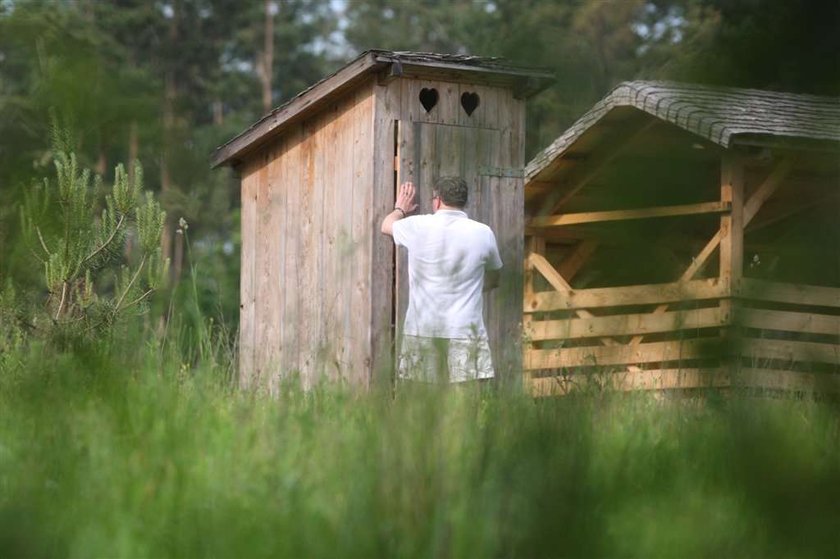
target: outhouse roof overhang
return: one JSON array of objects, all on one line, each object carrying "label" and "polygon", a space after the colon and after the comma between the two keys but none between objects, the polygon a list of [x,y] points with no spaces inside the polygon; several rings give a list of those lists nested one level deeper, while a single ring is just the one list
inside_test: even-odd
[{"label": "outhouse roof overhang", "polygon": [[212,166],[235,165],[250,152],[278,134],[289,125],[308,115],[317,111],[327,102],[345,93],[366,80],[370,75],[378,73],[385,78],[409,77],[426,78],[448,81],[465,81],[511,87],[518,98],[527,98],[545,88],[553,79],[553,75],[544,69],[530,68],[512,64],[501,58],[464,55],[380,50],[367,50],[337,71],[306,89],[284,104],[274,109],[250,127],[217,149],[211,158]]}]

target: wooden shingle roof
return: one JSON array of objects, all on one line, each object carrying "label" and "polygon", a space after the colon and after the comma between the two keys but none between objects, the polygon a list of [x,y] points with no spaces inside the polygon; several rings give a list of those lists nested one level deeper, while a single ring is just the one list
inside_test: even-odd
[{"label": "wooden shingle roof", "polygon": [[734,137],[743,135],[779,137],[840,142],[840,98],[759,90],[709,86],[661,81],[633,81],[621,83],[544,150],[535,156],[526,168],[527,181],[532,179],[566,151],[578,138],[611,111],[619,107],[631,107],[675,125],[728,149]]},{"label": "wooden shingle roof", "polygon": [[234,164],[249,152],[281,132],[287,125],[320,109],[326,102],[350,90],[373,74],[378,73],[392,77],[407,75],[420,75],[445,80],[462,80],[511,85],[518,97],[525,98],[537,93],[554,79],[546,70],[515,65],[502,58],[373,49],[364,52],[335,72],[304,90],[284,104],[274,109],[247,129],[218,148],[211,158],[212,166]]}]

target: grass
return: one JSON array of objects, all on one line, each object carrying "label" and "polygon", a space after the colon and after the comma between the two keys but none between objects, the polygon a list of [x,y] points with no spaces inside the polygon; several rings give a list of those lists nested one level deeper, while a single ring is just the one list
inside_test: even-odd
[{"label": "grass", "polygon": [[459,391],[399,391],[397,395],[357,394],[343,387],[322,386],[306,394],[289,385],[276,400],[235,390],[223,381],[224,363],[185,366],[174,352],[143,346],[130,356],[101,352],[56,354],[35,345],[3,360],[0,372],[0,557],[644,557],[836,557],[840,548],[840,419],[832,404],[790,400],[747,399],[659,400],[642,395],[592,394],[573,398],[534,400],[520,394]]}]

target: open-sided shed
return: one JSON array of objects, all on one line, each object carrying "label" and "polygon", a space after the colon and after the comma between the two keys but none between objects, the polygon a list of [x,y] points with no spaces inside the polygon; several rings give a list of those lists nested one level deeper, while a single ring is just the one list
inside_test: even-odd
[{"label": "open-sided shed", "polygon": [[535,393],[566,393],[588,380],[625,389],[693,388],[742,384],[773,389],[803,390],[840,388],[840,173],[840,98],[661,82],[622,83],[530,162],[526,169],[526,254],[524,367],[526,382]]},{"label": "open-sided shed", "polygon": [[324,377],[367,386],[378,372],[385,379],[393,363],[393,347],[406,305],[406,270],[390,239],[380,234],[378,222],[394,208],[396,185],[410,179],[418,186],[419,212],[429,212],[432,181],[442,175],[462,175],[472,187],[467,213],[494,228],[508,273],[503,275],[501,288],[486,302],[486,320],[499,372],[519,370],[521,351],[511,340],[520,339],[523,227],[524,101],[550,79],[544,72],[516,67],[495,58],[370,50],[274,111],[216,151],[214,165],[234,165],[241,178],[242,230],[240,332],[240,375],[243,384],[273,388],[282,376],[298,372],[307,386]]}]

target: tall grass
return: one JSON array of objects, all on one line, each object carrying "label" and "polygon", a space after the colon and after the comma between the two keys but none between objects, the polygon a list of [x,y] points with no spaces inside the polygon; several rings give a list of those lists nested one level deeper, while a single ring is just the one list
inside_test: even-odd
[{"label": "tall grass", "polygon": [[95,351],[59,354],[34,345],[5,358],[0,373],[0,557],[594,557],[641,556],[836,557],[840,548],[840,420],[831,404],[791,400],[743,399],[661,400],[639,395],[592,394],[573,398],[534,400],[520,394],[463,390],[399,390],[396,395],[360,394],[340,386],[322,386],[306,394],[290,383],[276,399],[236,390],[222,378],[228,364],[210,359],[187,365],[180,353],[141,343],[135,351]]}]

